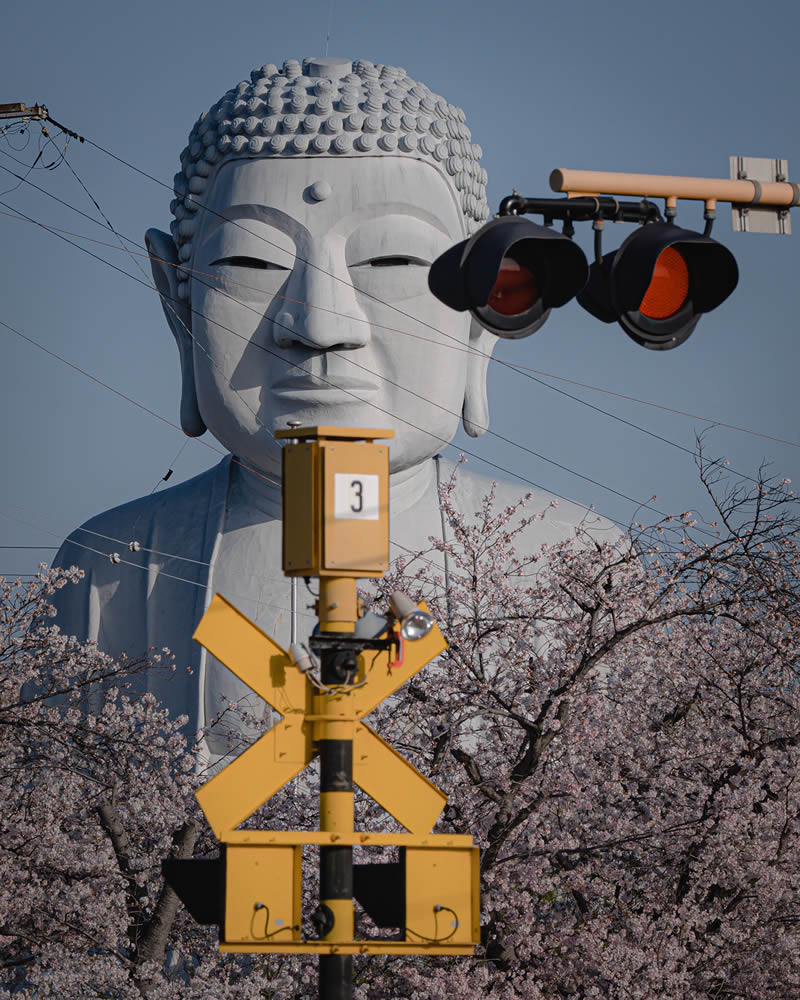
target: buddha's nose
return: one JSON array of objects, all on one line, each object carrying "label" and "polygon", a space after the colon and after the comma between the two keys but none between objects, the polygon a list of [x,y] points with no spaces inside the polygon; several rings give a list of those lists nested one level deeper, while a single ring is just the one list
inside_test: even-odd
[{"label": "buddha's nose", "polygon": [[346,264],[330,251],[316,248],[302,259],[298,256],[286,287],[285,298],[273,321],[273,336],[278,345],[285,348],[301,344],[316,350],[351,349],[366,345],[371,337],[367,317],[360,306]]}]

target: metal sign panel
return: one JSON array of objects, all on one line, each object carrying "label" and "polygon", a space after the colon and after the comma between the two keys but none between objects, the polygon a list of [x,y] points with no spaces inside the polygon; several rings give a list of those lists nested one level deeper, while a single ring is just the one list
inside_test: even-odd
[{"label": "metal sign panel", "polygon": [[353,746],[353,779],[360,788],[376,801],[411,833],[424,833],[431,829],[446,805],[447,796],[427,779],[404,757],[396,751],[370,728],[362,724],[355,727]]},{"label": "metal sign panel", "polygon": [[225,868],[226,874],[224,923],[221,929],[221,938],[226,943],[251,945],[270,941],[277,943],[301,940],[301,878],[302,847],[298,845],[270,846],[244,846],[227,844],[225,848]]},{"label": "metal sign panel", "polygon": [[324,441],[319,444],[322,455],[323,498],[323,549],[322,568],[330,573],[357,572],[364,576],[382,575],[389,565],[388,537],[389,503],[389,452],[387,446],[343,441]]},{"label": "metal sign panel", "polygon": [[282,495],[283,568],[285,573],[296,574],[302,572],[313,576],[318,566],[319,536],[319,506],[317,464],[318,443],[307,441],[285,446],[282,451],[282,475],[284,482],[291,484],[291,495]]},{"label": "metal sign panel", "polygon": [[[755,203],[746,205],[732,205],[732,224],[734,232],[747,232],[786,235],[792,234],[789,208],[762,206]],[[757,157],[730,156],[730,176],[732,180],[747,180],[758,183],[787,182],[789,176],[787,159]]]},{"label": "metal sign panel", "polygon": [[439,944],[474,944],[480,940],[479,912],[479,852],[477,848],[461,849],[410,848],[406,848],[406,933],[408,941],[421,940]]}]

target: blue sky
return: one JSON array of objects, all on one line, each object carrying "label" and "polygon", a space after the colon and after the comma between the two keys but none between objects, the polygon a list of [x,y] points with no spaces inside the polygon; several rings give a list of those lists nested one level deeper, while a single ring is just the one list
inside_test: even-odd
[{"label": "blue sky", "polygon": [[[312,0],[300,6],[268,2],[103,4],[79,1],[71,4],[12,5],[4,15],[6,45],[0,77],[0,102],[45,102],[54,118],[169,185],[195,117],[258,65],[323,53],[330,25],[329,54],[396,64],[465,110],[474,140],[483,146],[492,209],[514,188],[530,195],[549,195],[548,173],[556,167],[727,177],[729,154],[788,157],[791,177],[800,179],[796,49],[800,7],[787,1],[749,7],[719,0],[652,5],[630,2],[541,4],[514,0],[504,5],[445,2],[366,3],[354,0]],[[741,274],[738,289],[678,350],[661,353],[639,349],[618,327],[600,324],[571,302],[526,341],[501,343],[497,353],[503,360],[800,443],[795,386],[798,355],[795,295],[800,254],[800,218],[793,237],[732,234],[729,207],[721,206],[714,234],[735,253]],[[152,490],[185,442],[182,434],[0,328],[0,462],[0,545],[54,545],[87,516]],[[489,373],[492,429],[542,455],[541,459],[487,436],[458,442],[515,474],[626,522],[636,507],[597,483],[671,512],[706,506],[690,454],[638,431],[642,427],[690,450],[705,423],[550,379],[549,383],[631,422],[629,427],[496,364]],[[4,249],[0,283],[0,319],[173,422],[178,420],[178,358],[154,292],[32,224],[0,215]],[[168,227],[170,192],[89,145],[71,142],[65,157],[117,230],[139,241],[148,226]],[[800,481],[800,448],[716,426],[706,430],[706,451],[751,476],[765,460],[775,473]],[[114,236],[43,194],[0,170],[0,202],[50,225],[112,243]],[[28,179],[95,218],[98,211],[66,165],[49,145]],[[0,165],[24,174],[40,149],[38,128],[0,140]],[[183,447],[171,483],[195,474],[219,457],[198,441]],[[50,552],[0,549],[0,575],[28,572]],[[82,242],[92,252],[142,279],[129,257],[113,249]],[[701,207],[682,202],[678,221],[690,229],[702,226]],[[623,240],[630,226],[609,226],[608,250]],[[584,226],[577,238],[589,253],[592,229]]]}]

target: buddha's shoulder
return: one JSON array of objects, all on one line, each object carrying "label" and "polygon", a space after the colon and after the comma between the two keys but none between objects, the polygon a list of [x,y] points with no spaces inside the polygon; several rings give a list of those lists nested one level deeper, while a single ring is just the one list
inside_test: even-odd
[{"label": "buddha's shoulder", "polygon": [[476,513],[481,510],[486,497],[492,496],[495,512],[510,507],[516,508],[515,519],[542,513],[542,519],[534,524],[537,545],[552,543],[575,537],[576,531],[584,530],[596,540],[613,542],[619,539],[623,533],[615,523],[590,508],[562,498],[543,489],[525,483],[496,479],[478,472],[467,463],[456,464],[440,456],[440,483],[446,484],[452,481],[454,505],[460,511],[466,514]]},{"label": "buddha's shoulder", "polygon": [[134,542],[150,546],[168,537],[177,542],[195,538],[200,546],[210,516],[215,505],[225,502],[229,460],[225,459],[216,466],[188,480],[159,492],[137,498],[93,516],[73,531],[64,542],[53,565],[67,565],[75,561],[76,547],[83,550],[85,560],[95,550],[98,557],[107,558],[110,550]]}]

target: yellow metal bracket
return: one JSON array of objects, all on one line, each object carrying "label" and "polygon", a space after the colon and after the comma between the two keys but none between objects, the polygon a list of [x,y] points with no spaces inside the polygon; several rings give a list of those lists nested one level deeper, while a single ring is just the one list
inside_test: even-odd
[{"label": "yellow metal bracket", "polygon": [[[284,718],[198,790],[197,798],[217,838],[223,839],[309,764],[315,755],[313,725],[319,725],[313,707],[317,689],[294,665],[286,652],[221,595],[215,595],[193,637],[261,697]],[[429,832],[447,802],[446,796],[363,722],[356,723],[354,735],[354,781],[412,833]],[[327,722],[360,720],[447,647],[437,626],[424,639],[407,644],[404,663],[390,670],[388,652],[368,650],[363,654],[366,685],[337,692],[329,701],[340,703],[343,716],[327,713]]]}]

